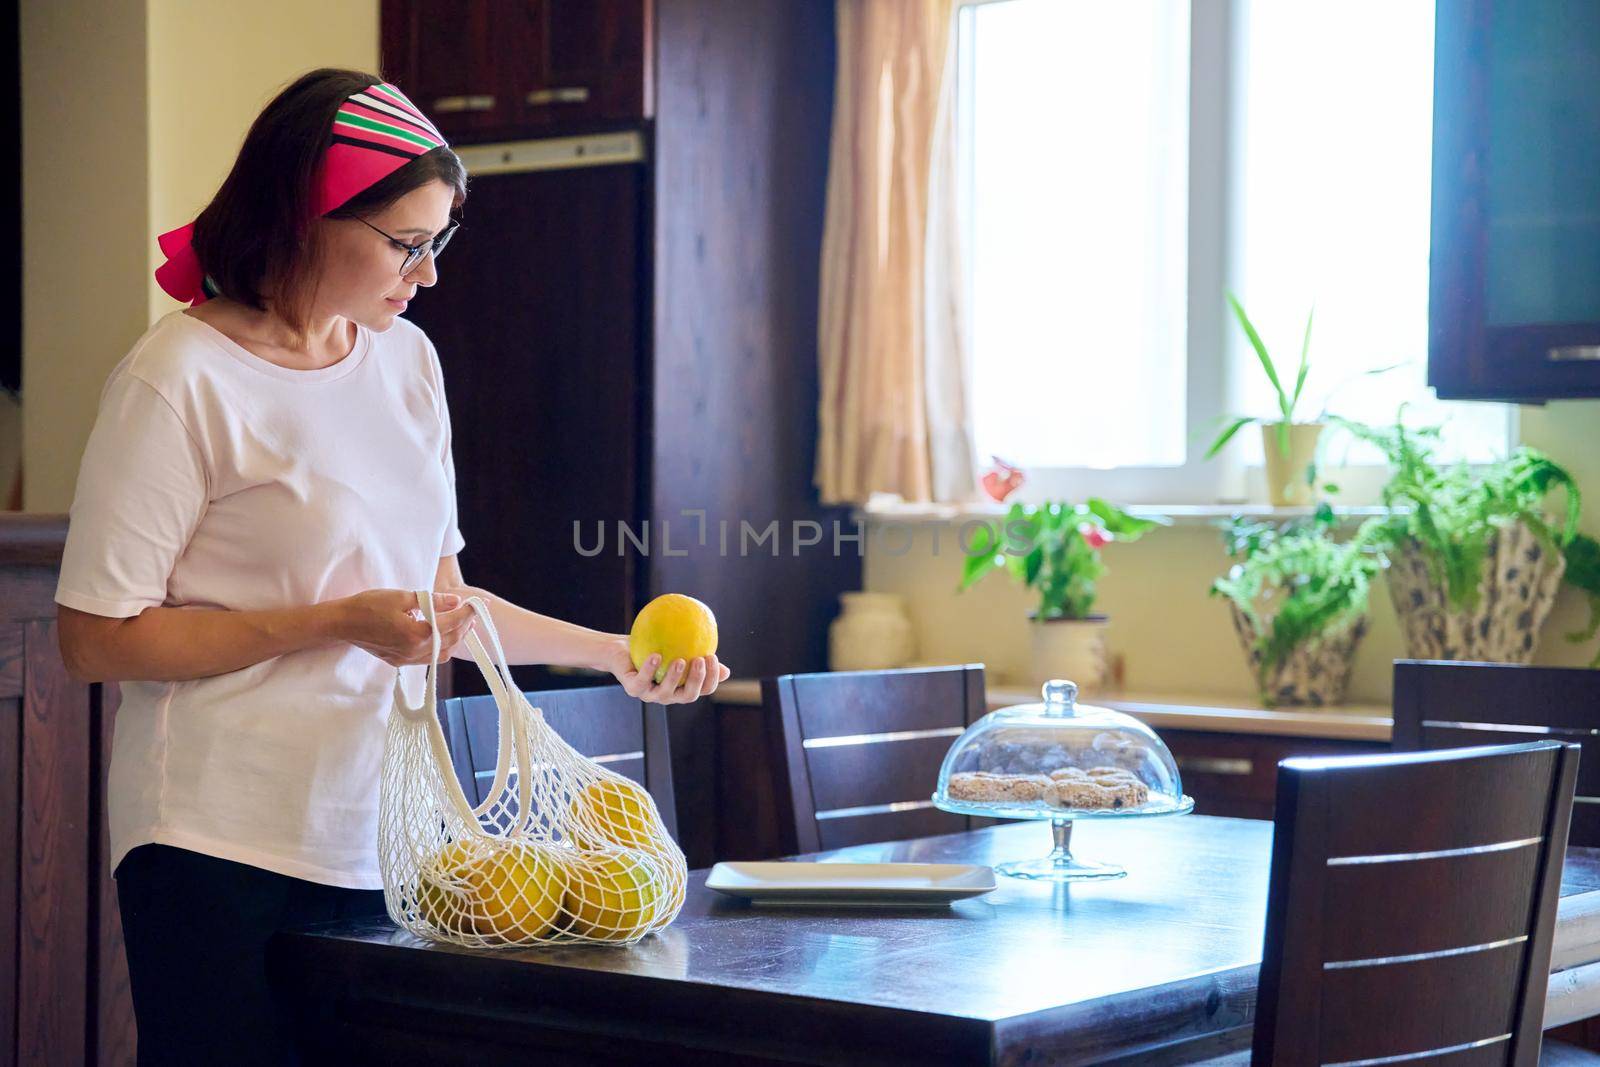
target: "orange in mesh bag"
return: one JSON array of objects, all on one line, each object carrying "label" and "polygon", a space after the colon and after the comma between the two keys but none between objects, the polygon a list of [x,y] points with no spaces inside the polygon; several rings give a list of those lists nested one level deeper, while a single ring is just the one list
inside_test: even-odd
[{"label": "orange in mesh bag", "polygon": [[[418,605],[433,631],[434,663],[427,668],[423,704],[413,709],[398,680],[387,734],[380,793],[379,854],[388,914],[395,923],[420,936],[470,947],[591,942],[629,943],[669,924],[682,908],[687,870],[684,855],[667,833],[652,798],[641,786],[596,764],[568,746],[515,686],[489,612],[481,597],[469,598],[478,625],[465,642],[491,691],[498,710],[498,756],[493,784],[483,802],[474,808],[462,792],[437,715],[436,664],[440,649],[431,593],[418,592]],[[486,634],[495,657],[491,660],[478,633]]]}]

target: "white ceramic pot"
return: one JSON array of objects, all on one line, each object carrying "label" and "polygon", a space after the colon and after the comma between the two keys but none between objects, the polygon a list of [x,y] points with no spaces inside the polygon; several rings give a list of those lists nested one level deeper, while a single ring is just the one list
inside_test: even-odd
[{"label": "white ceramic pot", "polygon": [[829,667],[833,670],[866,670],[889,669],[905,666],[915,658],[915,644],[912,624],[906,612],[904,598],[895,594],[864,592],[847,592],[839,595],[843,611],[829,626]]},{"label": "white ceramic pot", "polygon": [[1104,689],[1109,677],[1109,658],[1107,642],[1108,617],[1099,615],[1081,619],[1056,619],[1041,621],[1034,617],[1029,623],[1032,645],[1031,669],[1035,686],[1053,679],[1069,679],[1077,683],[1081,691],[1090,692]]},{"label": "white ceramic pot", "polygon": [[1291,423],[1289,427],[1289,450],[1287,455],[1283,452],[1279,438],[1278,423],[1261,424],[1265,457],[1265,472],[1270,505],[1278,507],[1310,505],[1314,499],[1313,486],[1307,482],[1306,470],[1315,460],[1317,443],[1324,425],[1320,422]]}]

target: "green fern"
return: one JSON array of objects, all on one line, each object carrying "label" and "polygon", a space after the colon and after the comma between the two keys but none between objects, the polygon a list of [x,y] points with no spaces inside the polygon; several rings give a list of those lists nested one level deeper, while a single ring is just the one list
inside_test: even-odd
[{"label": "green fern", "polygon": [[[1478,467],[1438,465],[1434,458],[1440,427],[1407,428],[1403,423],[1404,409],[1394,425],[1377,427],[1335,417],[1331,422],[1383,451],[1392,470],[1381,496],[1389,516],[1381,522],[1380,546],[1389,553],[1408,543],[1420,550],[1434,580],[1444,585],[1451,608],[1467,612],[1475,608],[1491,542],[1500,529],[1524,523],[1548,551],[1562,553],[1567,563],[1564,580],[1588,596],[1592,619],[1584,631],[1567,635],[1574,642],[1587,641],[1600,632],[1600,543],[1577,531],[1582,506],[1579,488],[1567,470],[1536,449],[1520,446],[1504,460]],[[1564,504],[1557,522],[1549,518],[1550,497],[1560,489]],[[1600,666],[1600,652],[1591,665]]]},{"label": "green fern", "polygon": [[[1312,517],[1277,525],[1235,518],[1224,530],[1225,545],[1236,562],[1227,576],[1212,583],[1211,594],[1229,599],[1253,626],[1260,655],[1257,683],[1264,697],[1268,696],[1268,678],[1299,649],[1355,623],[1367,610],[1371,582],[1384,566],[1378,546],[1382,537],[1379,521],[1370,519],[1350,541],[1336,541],[1333,531],[1337,521],[1326,503]],[[1270,619],[1263,619],[1261,608],[1265,602],[1273,606]]]}]

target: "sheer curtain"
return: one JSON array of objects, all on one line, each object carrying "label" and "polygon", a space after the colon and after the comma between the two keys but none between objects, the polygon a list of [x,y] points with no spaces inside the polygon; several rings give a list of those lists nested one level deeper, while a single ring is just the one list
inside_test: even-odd
[{"label": "sheer curtain", "polygon": [[837,7],[837,70],[822,257],[819,317],[820,401],[816,483],[823,504],[862,503],[874,492],[896,493],[908,501],[962,501],[975,496],[976,478],[969,413],[970,387],[955,206],[953,46],[954,0],[839,0]]}]

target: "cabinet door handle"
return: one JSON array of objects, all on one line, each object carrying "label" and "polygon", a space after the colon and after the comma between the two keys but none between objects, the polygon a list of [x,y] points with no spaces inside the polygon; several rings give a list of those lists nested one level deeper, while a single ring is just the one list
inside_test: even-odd
[{"label": "cabinet door handle", "polygon": [[1550,348],[1547,352],[1547,360],[1554,362],[1600,361],[1600,345],[1578,345],[1576,346],[1563,346]]},{"label": "cabinet door handle", "polygon": [[459,95],[440,98],[433,101],[431,110],[440,113],[480,112],[492,110],[495,105],[495,95]]},{"label": "cabinet door handle", "polygon": [[588,101],[590,94],[589,88],[580,86],[555,88],[530,91],[526,96],[526,103],[531,106],[539,106],[555,103],[583,103]]},{"label": "cabinet door handle", "polygon": [[1248,776],[1254,773],[1254,761],[1247,758],[1230,758],[1180,755],[1175,757],[1176,764],[1182,770],[1206,774],[1229,776]]}]

